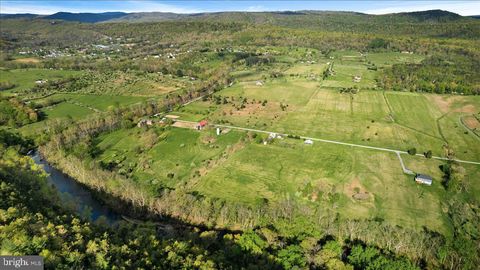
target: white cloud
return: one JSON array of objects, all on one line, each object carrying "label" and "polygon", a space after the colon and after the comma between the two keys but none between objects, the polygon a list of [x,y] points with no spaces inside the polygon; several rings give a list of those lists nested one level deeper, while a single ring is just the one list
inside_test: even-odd
[{"label": "white cloud", "polygon": [[88,4],[88,1],[77,1],[78,5],[76,7],[64,6],[60,0],[58,5],[47,5],[30,1],[23,2],[17,1],[4,1],[0,0],[0,13],[8,14],[19,13],[31,13],[45,15],[52,14],[60,11],[67,12],[73,12],[77,13],[82,12],[105,12],[112,11],[135,12],[162,12],[185,13],[196,13],[203,12],[202,10],[177,6],[173,5],[160,3],[152,1],[95,1],[94,5]]},{"label": "white cloud", "polygon": [[457,13],[464,16],[473,15],[480,15],[480,2],[473,2],[475,1],[467,2],[443,2],[439,1],[434,3],[435,2],[423,2],[417,3],[407,1],[397,5],[394,4],[390,7],[385,7],[373,9],[365,10],[361,12],[372,14],[383,14],[405,12],[421,11],[437,9],[446,10],[452,12]]},{"label": "white cloud", "polygon": [[47,15],[55,13],[59,11],[78,12],[80,12],[78,10],[70,9],[61,9],[54,7],[46,7],[38,5],[32,4],[34,3],[24,4],[18,4],[10,5],[6,2],[2,2],[0,7],[0,13],[5,14],[28,13],[38,14],[43,15]]},{"label": "white cloud", "polygon": [[254,6],[250,6],[245,9],[245,11],[256,12],[264,11],[267,9],[264,6],[260,5],[256,5]]},{"label": "white cloud", "polygon": [[133,12],[162,12],[183,13],[199,13],[204,11],[197,9],[175,6],[175,5],[166,4],[150,1],[126,1],[122,2],[122,6],[125,5],[125,9],[118,11]]}]

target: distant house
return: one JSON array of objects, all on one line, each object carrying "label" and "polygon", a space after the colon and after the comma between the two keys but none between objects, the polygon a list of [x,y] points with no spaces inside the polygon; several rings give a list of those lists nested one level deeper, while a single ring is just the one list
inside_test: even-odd
[{"label": "distant house", "polygon": [[149,119],[144,119],[140,120],[137,124],[137,127],[139,127],[152,126],[153,125],[153,121]]},{"label": "distant house", "polygon": [[361,76],[354,76],[353,81],[354,82],[358,83],[359,82],[361,81]]},{"label": "distant house", "polygon": [[263,86],[263,82],[261,81],[256,81],[256,86]]},{"label": "distant house", "polygon": [[416,182],[422,184],[428,185],[431,186],[432,184],[432,178],[430,176],[421,174],[416,174],[415,179]]},{"label": "distant house", "polygon": [[308,139],[303,142],[308,145],[313,145],[313,141],[309,139]]},{"label": "distant house", "polygon": [[197,126],[197,130],[202,130],[208,123],[208,121],[206,120],[202,120],[197,124],[196,128]]},{"label": "distant house", "polygon": [[108,49],[111,47],[107,45],[103,45],[99,44],[98,45],[94,45],[95,48],[100,49]]}]

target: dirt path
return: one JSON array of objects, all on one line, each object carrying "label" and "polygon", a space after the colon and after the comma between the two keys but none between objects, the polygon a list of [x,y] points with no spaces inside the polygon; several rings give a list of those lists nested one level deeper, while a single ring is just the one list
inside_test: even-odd
[{"label": "dirt path", "polygon": [[436,119],[436,123],[439,133],[444,141],[448,144],[448,142],[446,138],[443,133],[442,128],[441,130],[440,120],[446,116],[449,112],[445,113],[443,115]]},{"label": "dirt path", "polygon": [[405,174],[414,175],[415,175],[415,173],[409,169],[407,168],[406,167],[400,153],[398,152],[396,152],[398,158],[400,162],[402,169]]},{"label": "dirt path", "polygon": [[393,109],[390,104],[386,96],[385,91],[383,91],[382,94],[384,98],[386,104],[389,111],[389,115],[393,123],[394,122],[395,124],[395,121]]},{"label": "dirt path", "polygon": [[463,118],[463,116],[459,116],[459,121],[462,126],[470,133],[476,138],[479,140],[480,140],[480,136],[471,129],[468,126],[464,121]]}]

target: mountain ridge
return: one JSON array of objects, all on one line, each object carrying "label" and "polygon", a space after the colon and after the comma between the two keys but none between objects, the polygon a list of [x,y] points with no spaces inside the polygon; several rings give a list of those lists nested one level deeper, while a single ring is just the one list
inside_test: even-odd
[{"label": "mountain ridge", "polygon": [[317,17],[337,15],[347,15],[364,16],[367,18],[402,18],[411,22],[445,22],[464,19],[471,19],[478,18],[478,16],[464,16],[451,12],[437,9],[433,10],[395,13],[376,15],[350,11],[326,11],[310,10],[288,11],[267,11],[257,12],[239,11],[217,12],[206,12],[186,14],[167,12],[117,12],[85,13],[59,12],[49,15],[41,15],[28,13],[20,14],[0,14],[0,19],[46,19],[72,21],[87,23],[131,22],[153,22],[169,20],[180,20],[196,18],[208,19],[212,17],[227,20],[230,15],[235,16],[242,16],[251,22],[263,21],[265,17],[271,20],[277,20],[281,18],[292,17],[310,16],[316,19]]}]

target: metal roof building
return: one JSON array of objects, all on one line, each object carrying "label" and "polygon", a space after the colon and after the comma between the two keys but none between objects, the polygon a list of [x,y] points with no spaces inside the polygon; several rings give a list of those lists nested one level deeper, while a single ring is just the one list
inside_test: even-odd
[{"label": "metal roof building", "polygon": [[430,176],[422,174],[416,174],[415,179],[416,182],[419,183],[429,185],[429,186],[432,185],[433,180],[432,179]]}]

